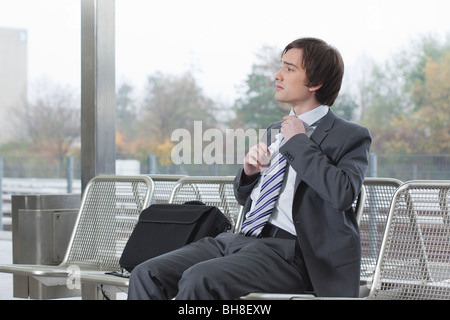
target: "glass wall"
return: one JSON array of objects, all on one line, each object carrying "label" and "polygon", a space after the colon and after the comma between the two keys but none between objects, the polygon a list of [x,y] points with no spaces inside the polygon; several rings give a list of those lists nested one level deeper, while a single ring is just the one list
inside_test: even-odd
[{"label": "glass wall", "polygon": [[[444,124],[448,110],[432,108],[448,105],[439,90],[445,90],[447,62],[450,43],[446,0],[418,1],[363,1],[349,0],[309,3],[293,0],[249,0],[243,1],[171,0],[159,2],[144,0],[115,0],[116,72],[116,150],[118,159],[123,160],[117,168],[121,172],[128,167],[143,173],[234,174],[250,145],[269,124],[287,112],[289,107],[273,102],[273,74],[278,68],[281,51],[287,43],[299,37],[310,36],[322,38],[340,49],[347,67],[340,98],[333,107],[339,115],[368,126],[374,137],[373,152],[380,154],[450,154],[450,148],[445,141],[433,137],[447,137]],[[4,161],[4,178],[65,178],[68,157],[72,157],[75,178],[79,177],[80,131],[80,0],[0,0],[0,155]],[[419,123],[421,135],[417,136],[410,125],[416,117],[438,113],[437,119],[427,118]],[[428,101],[426,96],[444,100]],[[431,83],[439,78],[442,83]]]},{"label": "glass wall", "polygon": [[79,154],[80,117],[80,2],[71,0],[50,0],[34,1],[22,0],[12,1],[0,0],[0,155],[3,159],[5,178],[14,177],[29,177],[52,178],[65,176],[66,156],[75,156]]},{"label": "glass wall", "polygon": [[[289,111],[289,106],[277,105],[273,99],[273,75],[279,66],[280,52],[291,41],[299,37],[309,36],[322,38],[339,49],[347,67],[340,96],[333,107],[339,115],[367,126],[374,137],[373,153],[401,153],[428,154],[450,153],[448,144],[438,142],[442,147],[431,148],[426,139],[416,140],[414,129],[407,124],[426,110],[423,97],[417,95],[435,75],[431,74],[437,67],[428,62],[428,75],[423,74],[428,61],[444,66],[450,47],[450,26],[445,12],[448,5],[445,0],[421,1],[356,1],[350,0],[310,2],[291,0],[270,1],[266,0],[224,1],[193,0],[189,1],[171,0],[160,2],[141,0],[116,0],[117,155],[121,159],[139,159],[143,173],[151,167],[160,172],[175,172],[187,174],[233,174],[242,161],[254,133],[246,130],[262,130]],[[439,127],[431,118],[421,123],[421,132],[427,132],[429,126]],[[445,113],[441,113],[439,122],[445,121]],[[238,140],[245,140],[243,146],[238,147]],[[441,88],[445,88],[446,80],[442,79]],[[396,142],[403,139],[406,144],[400,145]],[[445,131],[434,134],[446,136]],[[238,130],[244,130],[243,139]],[[439,105],[446,101],[434,101]]]}]

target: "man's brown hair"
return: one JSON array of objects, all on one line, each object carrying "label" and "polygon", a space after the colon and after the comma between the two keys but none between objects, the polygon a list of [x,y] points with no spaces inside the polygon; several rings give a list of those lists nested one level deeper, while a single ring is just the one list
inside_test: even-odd
[{"label": "man's brown hair", "polygon": [[322,104],[332,106],[339,93],[342,83],[344,72],[344,65],[343,60],[338,50],[322,40],[315,38],[302,38],[294,41],[287,45],[281,54],[283,55],[291,49],[302,49],[302,68],[306,70],[307,83],[304,84],[308,87],[323,85],[316,92],[316,99]]}]

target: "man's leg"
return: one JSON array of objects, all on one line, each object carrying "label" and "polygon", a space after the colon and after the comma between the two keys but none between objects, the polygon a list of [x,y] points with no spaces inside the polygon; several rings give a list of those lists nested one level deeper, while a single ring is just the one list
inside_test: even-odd
[{"label": "man's leg", "polygon": [[194,265],[184,272],[179,283],[179,292],[175,299],[191,299],[195,300],[218,299],[235,299],[252,292],[291,293],[300,293],[310,288],[310,281],[298,246],[295,240],[277,239],[259,239],[237,236],[225,249],[225,257],[204,261]]},{"label": "man's leg", "polygon": [[215,238],[205,238],[199,241],[183,247],[179,249],[146,261],[135,267],[131,273],[129,284],[128,297],[129,300],[139,299],[146,300],[151,299],[160,300],[173,298],[178,291],[178,282],[185,270],[199,262],[214,258],[222,255],[216,244]]}]

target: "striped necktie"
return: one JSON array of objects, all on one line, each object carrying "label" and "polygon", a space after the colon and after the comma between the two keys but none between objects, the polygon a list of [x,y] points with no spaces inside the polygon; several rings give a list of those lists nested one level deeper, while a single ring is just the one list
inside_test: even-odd
[{"label": "striped necktie", "polygon": [[[248,212],[245,220],[242,225],[241,233],[247,236],[251,236],[260,237],[261,232],[268,220],[278,198],[282,184],[286,167],[286,159],[279,152],[279,148],[278,148],[272,158],[270,167],[263,173],[261,184],[260,193],[253,210]],[[281,146],[284,142],[284,138],[282,138],[279,145]]]}]

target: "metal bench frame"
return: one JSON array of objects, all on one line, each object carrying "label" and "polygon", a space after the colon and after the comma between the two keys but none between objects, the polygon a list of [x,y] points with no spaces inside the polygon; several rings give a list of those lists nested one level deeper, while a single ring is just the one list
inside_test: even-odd
[{"label": "metal bench frame", "polygon": [[[362,253],[367,252],[369,259],[363,260],[361,270],[370,291],[365,299],[449,299],[450,292],[450,216],[448,203],[450,199],[450,181],[410,181],[403,184],[397,179],[367,178],[359,198],[359,202],[355,202],[358,222],[361,227],[362,238],[366,235],[368,240],[362,242]],[[117,271],[121,251],[120,246],[125,244],[133,228],[125,228],[129,234],[123,234],[120,240],[114,239],[116,250],[111,261],[108,261],[106,250],[97,251],[92,259],[78,260],[79,248],[75,244],[87,235],[82,233],[83,215],[90,205],[89,219],[96,215],[92,211],[110,212],[115,211],[113,220],[121,220],[120,228],[127,224],[126,220],[137,220],[140,211],[154,201],[155,180],[171,180],[171,192],[168,202],[177,203],[194,200],[198,200],[210,205],[217,205],[233,223],[233,232],[239,232],[243,217],[242,208],[235,200],[233,186],[234,177],[198,177],[174,176],[169,179],[164,175],[155,176],[98,176],[89,183],[83,196],[78,218],[63,262],[58,266],[36,265],[0,265],[0,272],[4,272],[33,277],[47,285],[68,284],[68,280],[75,279],[81,283],[83,299],[96,299],[103,298],[103,291],[114,298],[114,292],[127,292],[129,279],[105,275],[105,271]],[[101,182],[130,183],[130,178],[136,183],[145,183],[144,192],[137,190],[143,187],[124,187],[126,191],[122,192],[121,186],[109,187],[109,196],[104,197],[101,190],[92,204],[90,198],[95,191],[95,185]],[[318,298],[308,295],[258,294],[243,297],[247,299],[337,299],[332,297]],[[98,230],[88,238],[91,246],[102,242],[101,238],[105,231]],[[374,265],[373,254],[378,256]],[[130,210],[132,218],[126,217]],[[124,230],[115,230],[120,234]],[[72,273],[78,268],[77,274]]]},{"label": "metal bench frame", "polygon": [[450,213],[449,209],[450,195],[450,181],[409,181],[401,186],[396,192],[391,206],[381,249],[374,277],[374,283],[367,299],[422,300],[450,299]]}]

